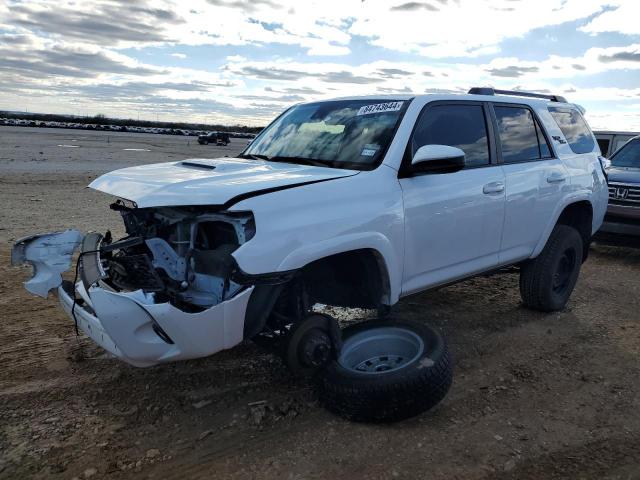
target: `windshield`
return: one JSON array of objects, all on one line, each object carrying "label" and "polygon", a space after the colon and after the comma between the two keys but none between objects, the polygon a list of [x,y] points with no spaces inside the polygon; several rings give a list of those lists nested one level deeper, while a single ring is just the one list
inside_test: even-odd
[{"label": "windshield", "polygon": [[383,100],[346,100],[322,102],[300,105],[291,108],[264,130],[244,152],[241,156],[247,158],[261,158],[265,160],[315,164],[337,168],[372,169],[380,163],[393,136],[396,129],[409,101]]},{"label": "windshield", "polygon": [[640,168],[640,137],[630,141],[626,144],[611,157],[612,166],[621,167]]}]

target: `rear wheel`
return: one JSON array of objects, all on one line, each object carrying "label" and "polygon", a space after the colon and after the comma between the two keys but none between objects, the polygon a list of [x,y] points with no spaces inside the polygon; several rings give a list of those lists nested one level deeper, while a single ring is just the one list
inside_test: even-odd
[{"label": "rear wheel", "polygon": [[548,312],[561,310],[566,304],[577,282],[583,257],[583,244],[581,236],[576,229],[566,225],[557,225],[539,256],[522,267],[520,277],[520,291],[524,305],[533,309]]},{"label": "rear wheel", "polygon": [[452,372],[448,350],[442,337],[434,330],[426,325],[400,321],[388,321],[374,320],[348,327],[343,330],[343,345],[337,360],[331,362],[321,374],[321,399],[328,409],[353,421],[372,422],[392,422],[411,417],[431,408],[444,398],[452,382]]}]

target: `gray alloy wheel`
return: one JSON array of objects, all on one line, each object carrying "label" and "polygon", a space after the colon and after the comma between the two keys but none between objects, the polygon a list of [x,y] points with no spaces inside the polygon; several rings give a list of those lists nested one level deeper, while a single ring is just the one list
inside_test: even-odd
[{"label": "gray alloy wheel", "polygon": [[343,344],[340,356],[337,361],[345,369],[363,373],[377,374],[396,370],[405,367],[418,359],[424,350],[424,342],[417,334],[410,330],[400,327],[389,326],[374,328],[360,332],[347,339]]}]

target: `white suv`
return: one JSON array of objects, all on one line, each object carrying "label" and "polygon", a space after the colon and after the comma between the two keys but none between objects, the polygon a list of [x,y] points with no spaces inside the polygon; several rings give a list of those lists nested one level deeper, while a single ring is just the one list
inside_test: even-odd
[{"label": "white suv", "polygon": [[[128,236],[115,242],[109,234],[82,234],[76,230],[32,236],[17,242],[11,255],[14,264],[32,263],[36,275],[25,284],[29,291],[44,296],[55,287],[62,305],[86,334],[118,358],[138,366],[207,356],[251,338],[275,346],[293,371],[319,378],[323,400],[329,408],[355,420],[388,421],[411,416],[439,402],[451,385],[451,368],[444,340],[431,328],[398,320],[374,320],[340,330],[336,321],[313,308],[318,304],[377,309],[382,315],[402,297],[507,266],[520,267],[520,289],[525,306],[544,311],[563,309],[573,289],[593,233],[600,227],[607,205],[607,185],[596,142],[578,107],[559,97],[477,88],[462,96],[437,95],[347,98],[293,106],[271,123],[237,158],[197,159],[127,168],[98,177],[89,187],[119,198],[110,207],[121,212]],[[60,274],[71,267],[73,252],[81,245],[75,282],[62,281]]]}]

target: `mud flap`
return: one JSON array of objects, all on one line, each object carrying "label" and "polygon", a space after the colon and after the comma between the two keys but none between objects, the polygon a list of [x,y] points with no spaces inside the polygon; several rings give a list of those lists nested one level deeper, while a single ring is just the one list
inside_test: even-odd
[{"label": "mud flap", "polygon": [[62,282],[61,274],[71,268],[73,254],[83,239],[83,234],[77,230],[71,229],[65,231],[28,236],[18,240],[13,246],[11,254],[11,265],[18,266],[29,262],[33,268],[33,277],[23,284],[30,293],[46,298],[49,291],[60,286]]}]

